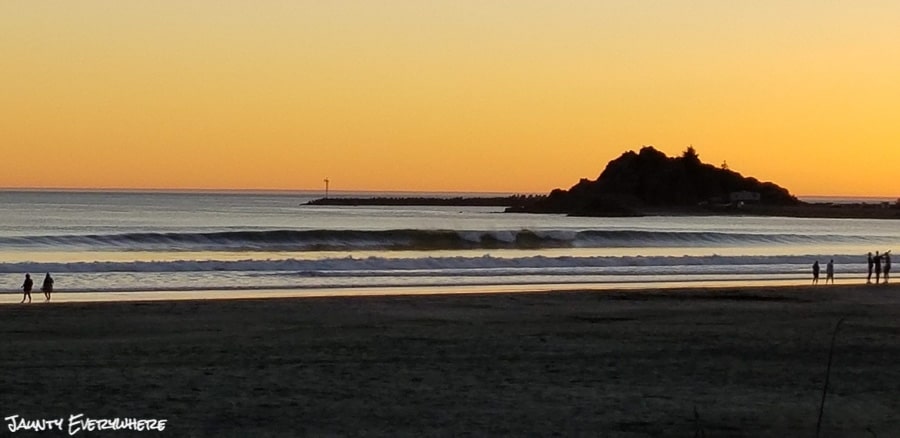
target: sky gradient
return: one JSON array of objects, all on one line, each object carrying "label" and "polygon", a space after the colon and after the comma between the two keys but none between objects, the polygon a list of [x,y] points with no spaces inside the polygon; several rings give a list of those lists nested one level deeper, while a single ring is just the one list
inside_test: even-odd
[{"label": "sky gradient", "polygon": [[651,144],[673,156],[693,144],[703,160],[782,185],[801,195],[897,196],[900,138],[900,1],[853,1],[761,0],[741,2],[672,0],[640,1],[427,1],[211,1],[78,1],[6,0],[0,3],[0,84],[0,155],[4,163],[0,188],[320,189],[328,176],[333,190],[544,192],[598,176],[607,162],[625,151]]}]

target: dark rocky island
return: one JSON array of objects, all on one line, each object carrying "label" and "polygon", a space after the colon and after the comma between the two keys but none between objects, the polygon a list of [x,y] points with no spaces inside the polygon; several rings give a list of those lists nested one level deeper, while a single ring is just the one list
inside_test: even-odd
[{"label": "dark rocky island", "polygon": [[654,214],[742,214],[807,217],[899,218],[900,210],[897,205],[867,204],[840,205],[830,204],[812,204],[801,202],[786,189],[772,182],[763,182],[731,170],[726,165],[716,166],[702,162],[693,147],[688,147],[680,157],[670,157],[648,145],[638,152],[628,151],[609,163],[596,180],[583,179],[567,190],[555,189],[546,197],[509,207],[507,212],[552,213],[585,216],[638,216]]},{"label": "dark rocky island", "polygon": [[696,152],[691,146],[679,157],[669,157],[649,145],[636,153],[630,150],[609,163],[596,180],[583,179],[567,190],[555,189],[546,198],[527,205],[509,208],[509,211],[552,213],[562,213],[575,215],[622,216],[635,216],[657,211],[712,209],[722,209],[750,204],[785,206],[796,205],[801,202],[786,189],[770,182],[761,182],[754,178],[746,177],[723,166],[719,167],[701,162]]}]

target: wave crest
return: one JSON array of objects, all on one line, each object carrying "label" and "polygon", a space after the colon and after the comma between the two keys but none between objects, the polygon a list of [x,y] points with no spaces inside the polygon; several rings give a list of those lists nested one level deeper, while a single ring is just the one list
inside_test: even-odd
[{"label": "wave crest", "polygon": [[[39,263],[26,262],[0,263],[0,273],[7,274],[26,272],[84,273],[130,272],[138,273],[195,272],[274,272],[313,276],[317,275],[368,276],[380,272],[389,275],[467,275],[474,272],[482,272],[492,275],[520,275],[527,270],[546,274],[582,272],[586,270],[646,269],[664,271],[676,269],[738,271],[752,272],[772,268],[783,269],[788,266],[807,270],[810,260],[817,259],[816,255],[766,256],[600,256],[585,257],[563,256],[558,257],[538,256],[510,258],[485,255],[480,257],[429,257],[415,258],[371,257],[362,258],[346,257],[315,260],[298,259],[266,260],[251,259],[234,261],[216,260],[187,260],[165,261]],[[830,256],[839,265],[865,265],[865,259],[857,255]]]},{"label": "wave crest", "polygon": [[795,234],[767,234],[625,230],[588,230],[584,231],[558,230],[399,230],[292,230],[232,231],[188,233],[135,233],[9,237],[0,239],[0,244],[15,247],[29,247],[132,250],[141,251],[323,251],[382,250],[522,249],[568,248],[665,247],[786,244],[859,242],[868,239],[863,237],[833,236],[815,236]]}]

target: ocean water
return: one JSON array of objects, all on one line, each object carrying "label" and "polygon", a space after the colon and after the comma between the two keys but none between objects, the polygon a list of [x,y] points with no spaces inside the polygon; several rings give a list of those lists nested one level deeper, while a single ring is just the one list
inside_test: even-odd
[{"label": "ocean water", "polygon": [[[47,271],[55,277],[57,291],[78,292],[249,290],[468,285],[520,285],[586,283],[607,286],[645,284],[662,285],[727,281],[737,285],[752,282],[807,283],[812,262],[834,260],[838,282],[865,282],[866,253],[900,248],[900,221],[753,217],[662,216],[638,218],[577,218],[558,215],[506,214],[499,208],[471,207],[342,207],[301,205],[322,193],[90,192],[0,191],[0,290],[17,293],[26,273],[31,273],[38,285]],[[342,193],[335,196],[397,196],[393,193]]]}]

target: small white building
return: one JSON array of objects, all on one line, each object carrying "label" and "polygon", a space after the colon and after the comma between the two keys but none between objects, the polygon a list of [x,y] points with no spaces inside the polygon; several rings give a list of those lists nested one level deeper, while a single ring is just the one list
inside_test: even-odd
[{"label": "small white building", "polygon": [[732,203],[760,202],[761,196],[759,192],[747,191],[736,191],[729,194],[730,203]]}]

